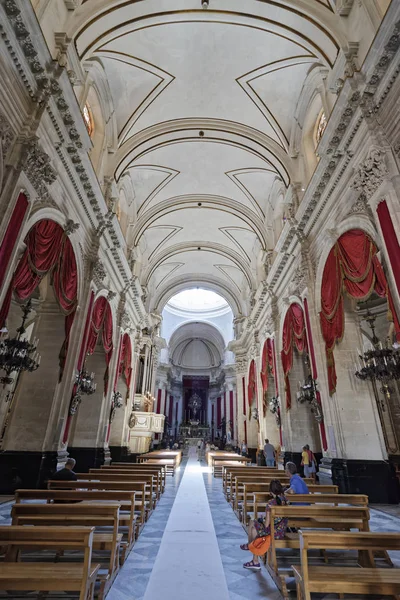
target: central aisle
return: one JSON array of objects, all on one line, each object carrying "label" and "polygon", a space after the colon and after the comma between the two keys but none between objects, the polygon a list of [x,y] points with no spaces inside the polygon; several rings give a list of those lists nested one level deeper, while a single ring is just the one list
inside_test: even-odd
[{"label": "central aisle", "polygon": [[196,450],[192,447],[182,480],[171,511],[149,582],[143,600],[153,600],[162,594],[163,600],[177,600],[190,596],[191,600],[229,600],[229,594],[203,478],[203,470],[197,459]]}]

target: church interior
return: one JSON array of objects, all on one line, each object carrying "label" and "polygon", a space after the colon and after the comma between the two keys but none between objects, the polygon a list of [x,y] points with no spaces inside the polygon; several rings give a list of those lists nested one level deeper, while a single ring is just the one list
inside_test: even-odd
[{"label": "church interior", "polygon": [[184,600],[190,595],[194,600],[400,598],[400,0],[0,0],[0,597],[98,600]]}]

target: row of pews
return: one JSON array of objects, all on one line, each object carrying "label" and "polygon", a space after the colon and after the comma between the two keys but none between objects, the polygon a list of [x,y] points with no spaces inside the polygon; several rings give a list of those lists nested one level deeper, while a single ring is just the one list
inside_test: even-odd
[{"label": "row of pews", "polygon": [[[396,533],[370,533],[368,496],[361,494],[339,494],[336,486],[314,485],[312,481],[305,479],[311,494],[301,495],[287,495],[291,505],[271,507],[271,547],[264,559],[266,567],[284,598],[288,600],[289,594],[287,586],[288,578],[295,578],[298,600],[311,600],[311,593],[327,594],[332,593],[351,594],[389,596],[400,600],[400,570],[394,567],[388,552],[400,550],[400,535]],[[222,466],[222,484],[225,497],[246,530],[250,520],[265,516],[266,505],[270,498],[269,486],[272,479],[279,479],[283,485],[289,484],[289,479],[285,472],[272,467],[251,467],[236,465]],[[288,529],[284,539],[274,540],[274,519],[288,518]]]},{"label": "row of pews", "polygon": [[223,472],[223,468],[232,466],[241,465],[245,466],[251,463],[251,459],[247,457],[236,454],[236,453],[224,451],[220,451],[212,451],[206,452],[205,459],[209,467],[211,467],[214,477],[222,477]]},{"label": "row of pews", "polygon": [[156,507],[165,489],[169,465],[144,461],[138,464],[128,463],[117,463],[97,469],[90,469],[89,473],[77,473],[78,481],[48,481],[48,489],[20,489],[15,492],[15,502],[11,510],[12,525],[0,527],[0,590],[47,592],[75,592],[80,600],[92,600],[94,595],[103,600],[139,536],[144,525]]},{"label": "row of pews", "polygon": [[178,468],[182,460],[182,450],[161,450],[159,451],[154,451],[144,454],[140,455],[138,458],[139,463],[145,463],[151,465],[162,465],[166,468],[166,472],[170,475],[174,477],[176,468]]}]

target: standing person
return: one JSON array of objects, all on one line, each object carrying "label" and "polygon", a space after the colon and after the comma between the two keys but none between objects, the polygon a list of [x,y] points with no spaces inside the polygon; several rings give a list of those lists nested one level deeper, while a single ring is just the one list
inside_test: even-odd
[{"label": "standing person", "polygon": [[201,459],[202,449],[203,444],[203,440],[200,439],[197,444],[198,454],[198,461],[202,460]]},{"label": "standing person", "polygon": [[296,465],[292,462],[288,462],[285,467],[285,471],[290,477],[290,486],[286,489],[285,493],[294,494],[309,494],[309,490],[306,484],[302,478],[298,474]]},{"label": "standing person", "polygon": [[[251,544],[256,538],[271,536],[271,519],[270,512],[271,506],[281,505],[287,505],[288,502],[284,494],[283,488],[279,480],[276,479],[271,481],[269,489],[272,497],[268,502],[266,506],[266,513],[265,518],[260,518],[250,521],[248,528],[248,543],[240,545],[241,550],[252,551]],[[274,539],[284,539],[288,523],[288,518],[276,518],[274,521]],[[259,571],[261,568],[258,555],[253,554],[253,559],[243,565],[244,568]]]},{"label": "standing person", "polygon": [[301,466],[303,467],[304,471],[304,477],[309,479],[310,475],[310,460],[309,455],[307,451],[307,447],[303,445],[302,452],[302,457]]},{"label": "standing person", "polygon": [[246,440],[243,440],[241,446],[241,454],[242,456],[247,457],[248,451],[247,445],[245,441]]},{"label": "standing person", "polygon": [[305,447],[309,457],[309,469],[310,475],[314,482],[315,482],[316,478],[316,466],[317,464],[316,459],[314,453],[310,450],[310,446],[307,444]]},{"label": "standing person", "polygon": [[269,442],[269,439],[265,439],[265,443],[263,451],[266,462],[266,465],[270,467],[274,467],[275,465],[276,458],[276,454],[274,446]]}]

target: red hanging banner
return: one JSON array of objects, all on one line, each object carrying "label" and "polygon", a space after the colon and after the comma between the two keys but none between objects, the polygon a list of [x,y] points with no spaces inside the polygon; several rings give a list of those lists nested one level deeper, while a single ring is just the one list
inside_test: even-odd
[{"label": "red hanging banner", "polygon": [[28,201],[26,196],[24,193],[20,193],[17,200],[9,222],[3,239],[0,245],[0,290],[2,286],[6,275],[10,260],[16,244],[17,244],[21,229],[28,207]]},{"label": "red hanging banner", "polygon": [[257,401],[257,383],[256,364],[254,358],[250,364],[249,370],[248,381],[248,394],[249,416],[249,420],[251,417],[251,407],[253,403]]},{"label": "red hanging banner", "polygon": [[321,329],[325,344],[328,372],[329,391],[331,395],[336,392],[336,371],[333,351],[336,344],[342,340],[344,333],[344,300],[343,295],[344,289],[349,296],[361,300],[367,300],[373,291],[380,297],[387,297],[389,306],[388,317],[393,320],[396,336],[400,336],[400,325],[383,269],[377,257],[377,247],[370,237],[362,230],[355,229],[347,232],[340,237],[330,252],[326,261],[322,278],[321,295],[321,310],[320,315]]},{"label": "red hanging banner", "polygon": [[285,317],[283,328],[281,357],[285,380],[286,408],[288,411],[291,407],[291,395],[289,375],[293,365],[293,349],[295,346],[300,354],[307,350],[307,341],[306,332],[303,309],[299,304],[294,303],[290,305]]},{"label": "red hanging banner", "polygon": [[233,390],[231,390],[230,389],[229,394],[230,413],[231,429],[232,441],[234,438],[234,420],[235,422],[234,415],[234,401],[233,403],[234,398],[233,394],[234,394]]},{"label": "red hanging banner", "polygon": [[242,386],[243,404],[243,414],[246,415],[246,390],[245,381],[245,377],[242,377]]}]

